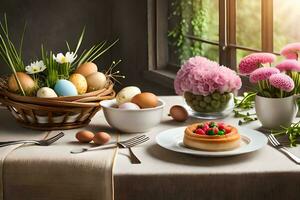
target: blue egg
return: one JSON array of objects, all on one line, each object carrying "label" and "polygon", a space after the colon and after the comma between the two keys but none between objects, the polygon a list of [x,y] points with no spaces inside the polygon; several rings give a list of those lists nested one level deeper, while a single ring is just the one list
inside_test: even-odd
[{"label": "blue egg", "polygon": [[74,96],[78,95],[77,89],[76,88],[73,83],[67,80],[61,79],[62,80],[58,80],[55,85],[54,90],[58,96]]}]

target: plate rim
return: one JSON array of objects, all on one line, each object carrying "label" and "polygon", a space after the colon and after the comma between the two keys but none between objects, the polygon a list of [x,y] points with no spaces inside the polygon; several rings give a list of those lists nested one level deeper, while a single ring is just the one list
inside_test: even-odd
[{"label": "plate rim", "polygon": [[[179,145],[178,144],[180,141],[175,142],[177,143],[176,145],[179,149],[173,149],[169,148],[161,143],[158,139],[164,134],[170,134],[169,132],[176,129],[181,129],[185,130],[186,126],[180,126],[182,127],[178,127],[162,131],[156,135],[155,139],[156,143],[157,144],[161,147],[167,150],[180,153],[185,154],[204,157],[222,157],[235,156],[250,153],[261,149],[267,145],[268,141],[266,135],[260,132],[259,131],[244,127],[237,126],[236,128],[238,129],[241,135],[250,139],[248,146],[253,144],[253,137],[249,136],[245,133],[243,133],[243,129],[245,132],[251,130],[249,131],[255,132],[255,134],[260,136],[260,137],[264,140],[260,141],[260,145],[256,147],[251,149],[251,148],[245,151],[237,151],[235,150],[242,148],[246,148],[244,147],[240,147],[236,149],[229,151],[219,151],[215,152],[211,151],[207,151],[195,150],[186,148],[184,148],[190,150],[188,151],[181,151],[179,150],[185,147],[178,147]],[[183,130],[180,134],[184,134]]]}]

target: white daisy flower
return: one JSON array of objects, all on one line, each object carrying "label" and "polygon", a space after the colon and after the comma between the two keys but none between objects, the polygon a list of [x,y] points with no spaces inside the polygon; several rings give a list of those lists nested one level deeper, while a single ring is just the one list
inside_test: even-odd
[{"label": "white daisy flower", "polygon": [[76,55],[72,52],[67,52],[66,55],[64,55],[61,53],[60,53],[56,55],[57,56],[53,55],[53,59],[57,62],[61,64],[67,63],[71,63],[76,59],[77,55]]},{"label": "white daisy flower", "polygon": [[31,64],[25,67],[25,69],[27,72],[27,74],[33,74],[41,72],[45,70],[46,68],[46,67],[43,61],[42,60],[40,61],[32,62]]}]

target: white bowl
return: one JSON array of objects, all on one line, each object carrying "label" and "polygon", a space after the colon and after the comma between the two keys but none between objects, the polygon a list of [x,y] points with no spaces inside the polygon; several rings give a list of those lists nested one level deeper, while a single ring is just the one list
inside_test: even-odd
[{"label": "white bowl", "polygon": [[101,107],[102,106],[104,114],[106,120],[110,126],[123,132],[131,133],[142,132],[147,132],[156,125],[160,123],[163,111],[165,104],[162,100],[159,100],[159,104],[157,107],[137,110],[132,110],[118,109],[117,104],[115,99],[111,100],[104,100],[100,102]]}]

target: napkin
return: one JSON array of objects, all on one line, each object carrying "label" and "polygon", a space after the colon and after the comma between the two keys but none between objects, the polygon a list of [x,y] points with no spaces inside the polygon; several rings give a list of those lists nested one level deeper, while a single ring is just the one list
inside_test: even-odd
[{"label": "napkin", "polygon": [[[112,173],[115,157],[117,150],[116,148],[87,152],[80,154],[71,154],[70,151],[77,148],[89,147],[93,144],[82,144],[76,141],[75,134],[80,130],[86,129],[95,132],[102,130],[109,132],[112,136],[112,141],[117,137],[109,130],[104,130],[107,125],[101,127],[101,123],[104,123],[104,119],[99,120],[100,116],[96,115],[91,125],[81,129],[69,130],[64,130],[65,136],[49,146],[26,145],[21,148],[16,149],[7,156],[4,165],[4,173],[3,177],[4,183],[4,197],[9,200],[26,199],[49,200],[55,199],[74,200],[109,200],[113,199],[113,184]],[[53,131],[46,137],[51,137],[61,131]]]},{"label": "napkin", "polygon": [[[23,128],[18,124],[16,123],[14,119],[8,111],[4,109],[0,109],[0,120],[1,118],[0,127],[0,141],[20,140],[23,139],[43,139],[44,136],[45,138],[45,132],[38,131],[34,131],[27,129]],[[3,175],[5,174],[5,169],[4,165],[5,161],[8,156],[8,155],[21,146],[23,145],[21,144],[16,144],[18,145],[13,145],[4,147],[0,147],[0,200],[4,200],[4,179]]]}]

